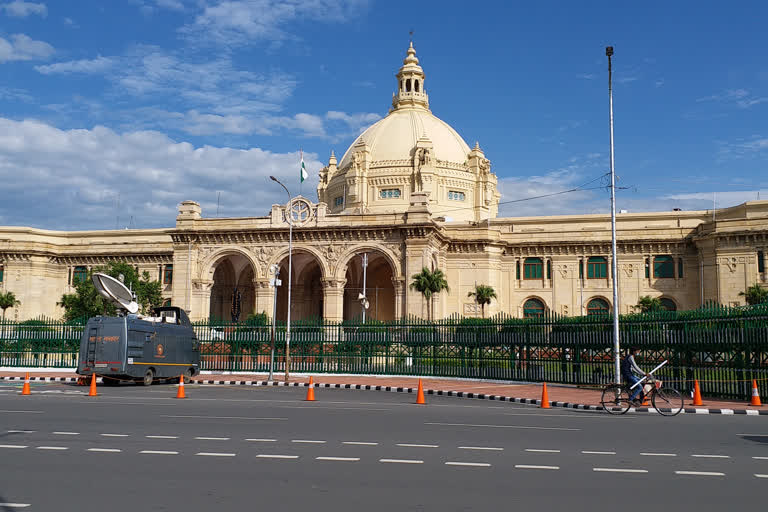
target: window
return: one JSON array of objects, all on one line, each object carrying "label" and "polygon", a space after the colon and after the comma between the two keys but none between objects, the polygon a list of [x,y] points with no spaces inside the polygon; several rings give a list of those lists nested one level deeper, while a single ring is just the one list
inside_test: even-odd
[{"label": "window", "polygon": [[401,192],[400,189],[384,189],[380,190],[380,198],[383,199],[399,198],[401,196]]},{"label": "window", "polygon": [[678,260],[678,278],[683,278],[683,271],[684,265],[683,260],[684,259],[680,258]]},{"label": "window", "polygon": [[[765,256],[764,251],[759,251],[757,252],[758,264],[758,272],[763,273],[765,272]],[[2,281],[2,267],[0,267],[0,281]]]},{"label": "window", "polygon": [[523,306],[523,318],[534,318],[543,317],[545,313],[545,306],[543,302],[538,299],[533,298],[526,301]]},{"label": "window", "polygon": [[674,278],[674,259],[668,255],[654,256],[653,271],[654,278]]},{"label": "window", "polygon": [[645,279],[650,278],[650,261],[647,257],[645,260],[644,268],[645,266]]},{"label": "window", "polygon": [[583,260],[579,260],[578,264],[579,272],[579,279],[583,279],[584,277],[584,262]]},{"label": "window", "polygon": [[602,279],[607,278],[607,257],[589,257],[587,261],[587,275],[588,279]]},{"label": "window", "polygon": [[448,194],[448,199],[451,200],[460,201],[464,201],[465,199],[465,194],[464,192],[456,191],[449,191]]},{"label": "window", "polygon": [[524,279],[542,279],[543,263],[541,258],[526,258],[524,261]]},{"label": "window", "polygon": [[169,298],[165,300],[164,300],[162,304],[163,307],[167,307],[171,306],[171,299]]},{"label": "window", "polygon": [[547,260],[546,265],[546,275],[547,279],[551,279],[551,260]]},{"label": "window", "polygon": [[660,302],[663,309],[667,311],[676,311],[677,309],[675,302],[670,299],[666,298],[660,298]]},{"label": "window", "polygon": [[414,83],[415,85],[415,92],[419,93],[419,81],[417,80],[416,79]]},{"label": "window", "polygon": [[165,266],[163,277],[163,283],[166,284],[172,284],[173,280],[173,264],[169,264]]},{"label": "window", "polygon": [[87,279],[88,271],[86,266],[75,266],[73,273],[72,284],[75,285],[81,282],[83,282]]},{"label": "window", "polygon": [[516,279],[519,280],[520,280],[521,276],[520,269],[520,262],[518,259],[516,262]]},{"label": "window", "polygon": [[406,81],[406,92],[410,92],[411,90],[411,81],[412,80],[408,79]]},{"label": "window", "polygon": [[609,313],[610,307],[607,301],[603,299],[599,298],[595,298],[590,301],[587,306],[587,316],[600,315],[608,315]]},{"label": "window", "polygon": [[344,197],[343,196],[339,196],[334,199],[334,207],[338,207],[343,206],[344,201]]},{"label": "window", "polygon": [[4,266],[2,265],[0,265],[0,283],[2,283],[4,279]]}]

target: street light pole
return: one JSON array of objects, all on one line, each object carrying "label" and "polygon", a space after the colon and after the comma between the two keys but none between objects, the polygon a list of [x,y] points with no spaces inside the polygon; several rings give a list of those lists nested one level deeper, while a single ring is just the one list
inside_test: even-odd
[{"label": "street light pole", "polygon": [[619,314],[619,303],[618,282],[619,278],[617,260],[615,183],[614,152],[613,106],[612,91],[612,63],[611,58],[614,52],[613,47],[609,45],[606,49],[606,55],[608,58],[608,80],[609,102],[610,146],[610,165],[611,199],[612,263],[613,289],[613,329],[615,376],[615,382],[621,385],[620,364]]},{"label": "street light pole", "polygon": [[362,257],[363,279],[362,293],[363,297],[361,301],[362,311],[362,323],[365,324],[366,314],[366,305],[367,301],[366,292],[366,281],[368,261],[368,254],[363,252]]},{"label": "street light pole", "polygon": [[286,219],[289,224],[289,257],[288,280],[288,299],[287,314],[286,337],[286,345],[285,378],[285,382],[289,382],[290,370],[290,339],[291,317],[291,296],[292,264],[292,226],[293,220],[291,216],[292,198],[290,193],[285,185],[273,176],[269,176],[271,180],[276,182],[285,190],[288,195],[289,200],[287,206]]},{"label": "street light pole", "polygon": [[279,275],[279,264],[273,264],[270,268],[270,272],[272,276],[270,280],[274,289],[273,298],[273,312],[271,324],[271,342],[270,367],[268,380],[272,382],[273,378],[275,347],[276,314],[277,304],[277,287],[281,285],[281,281],[278,279]]}]

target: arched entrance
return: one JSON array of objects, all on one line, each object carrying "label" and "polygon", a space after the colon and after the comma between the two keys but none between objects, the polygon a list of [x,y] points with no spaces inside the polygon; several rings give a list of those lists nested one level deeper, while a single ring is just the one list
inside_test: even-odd
[{"label": "arched entrance", "polygon": [[[293,275],[291,281],[291,321],[315,319],[321,320],[323,316],[323,303],[322,268],[313,254],[299,250],[294,250],[291,263]],[[280,261],[280,275],[281,285],[278,289],[276,320],[285,322],[287,318],[288,304],[288,273],[289,261],[287,255]]]},{"label": "arched entrance", "polygon": [[[368,263],[366,275],[366,294],[369,304],[366,314],[366,318],[384,321],[391,321],[395,319],[395,292],[393,282],[393,269],[388,259],[383,253],[373,250],[366,250],[368,257]],[[362,251],[353,257],[347,264],[343,315],[344,321],[362,317],[362,306],[358,298],[363,289],[363,280]]]},{"label": "arched entrance", "polygon": [[249,260],[241,254],[233,254],[222,257],[216,264],[213,274],[213,284],[211,292],[209,316],[211,320],[242,321],[254,312],[255,302],[255,294],[253,282],[254,276],[254,270]]}]

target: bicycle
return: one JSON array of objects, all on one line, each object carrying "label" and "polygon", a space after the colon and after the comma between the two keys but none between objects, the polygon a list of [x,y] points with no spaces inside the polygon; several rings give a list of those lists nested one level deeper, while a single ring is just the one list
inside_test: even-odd
[{"label": "bicycle", "polygon": [[654,409],[663,416],[674,416],[680,413],[683,409],[684,404],[682,394],[676,389],[669,387],[662,387],[662,382],[654,377],[653,373],[669,362],[665,360],[631,387],[625,384],[611,384],[602,389],[601,404],[608,413],[618,415],[624,414],[633,406],[630,397],[634,388],[641,385],[643,386],[639,396],[641,400],[648,396]]}]

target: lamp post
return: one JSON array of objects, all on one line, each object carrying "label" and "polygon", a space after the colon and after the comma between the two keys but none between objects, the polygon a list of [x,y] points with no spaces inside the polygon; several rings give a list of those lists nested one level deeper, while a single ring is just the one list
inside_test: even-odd
[{"label": "lamp post", "polygon": [[290,338],[291,316],[291,290],[292,268],[292,224],[293,220],[291,216],[292,198],[290,193],[285,185],[273,176],[269,176],[271,180],[276,182],[285,190],[288,195],[289,201],[288,200],[286,219],[289,224],[289,256],[288,279],[288,299],[287,314],[286,337],[286,347],[285,352],[286,356],[285,367],[285,382],[289,382],[290,370]]},{"label": "lamp post", "polygon": [[362,310],[362,323],[365,324],[366,318],[366,310],[368,306],[368,301],[366,295],[366,283],[368,260],[368,254],[363,252],[362,257],[363,280],[362,287],[362,293],[360,298],[361,302]]},{"label": "lamp post", "polygon": [[611,58],[614,52],[613,47],[609,45],[606,49],[606,55],[608,59],[608,81],[609,103],[610,148],[610,165],[611,199],[612,260],[613,292],[613,329],[615,376],[615,382],[621,385],[620,364],[619,321],[618,269],[617,260],[616,223],[615,188],[614,149],[613,112],[612,87],[612,75]]},{"label": "lamp post", "polygon": [[269,376],[268,380],[272,383],[273,377],[275,346],[276,311],[277,307],[277,287],[281,285],[281,281],[279,278],[279,265],[273,263],[270,267],[270,275],[271,273],[270,284],[274,287],[273,302],[273,311],[270,334],[271,334],[271,344],[270,365]]}]

